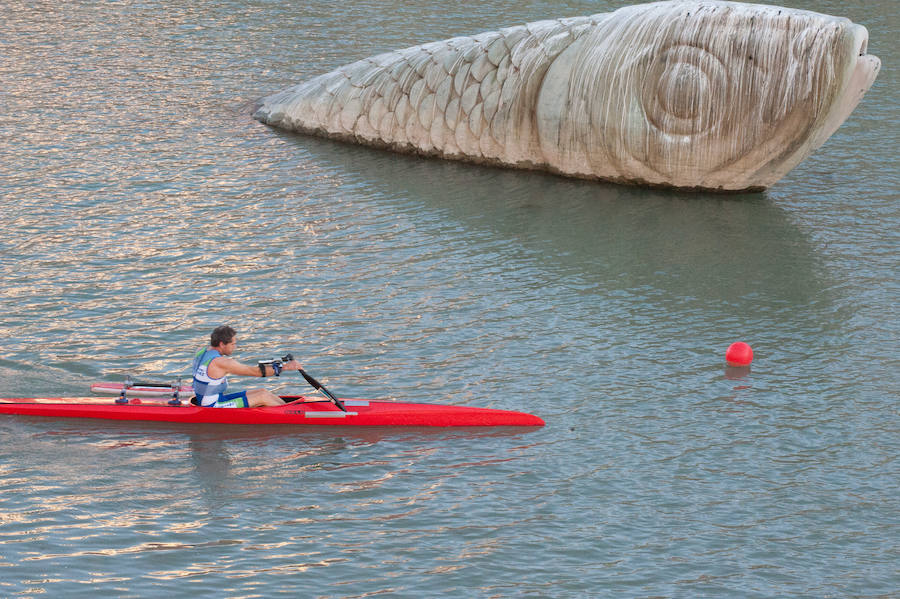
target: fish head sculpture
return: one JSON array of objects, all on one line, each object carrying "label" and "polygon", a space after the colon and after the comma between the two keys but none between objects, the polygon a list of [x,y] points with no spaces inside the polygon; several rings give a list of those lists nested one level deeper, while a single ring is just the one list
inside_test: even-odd
[{"label": "fish head sculpture", "polygon": [[778,7],[729,2],[701,1],[697,2],[663,2],[627,7],[595,18],[595,24],[554,60],[543,80],[536,111],[541,150],[551,168],[569,174],[676,187],[730,190],[759,190],[770,186],[818,147],[842,124],[874,81],[880,67],[879,58],[867,55],[867,29],[843,18]]}]

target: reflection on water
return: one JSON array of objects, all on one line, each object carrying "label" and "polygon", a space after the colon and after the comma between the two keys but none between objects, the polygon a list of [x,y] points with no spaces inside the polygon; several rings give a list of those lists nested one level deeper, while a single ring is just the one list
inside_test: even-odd
[{"label": "reflection on water", "polygon": [[[257,576],[285,576],[352,561],[354,554],[367,552],[383,535],[359,537],[352,530],[374,523],[404,522],[427,529],[431,502],[443,505],[448,484],[465,476],[476,489],[494,478],[498,461],[521,474],[525,465],[515,466],[532,445],[522,445],[524,433],[510,430],[343,429],[315,432],[283,426],[256,432],[246,427],[214,427],[21,418],[5,431],[24,455],[17,465],[0,467],[3,494],[0,503],[4,526],[0,538],[7,567],[14,568],[25,585],[12,587],[25,592],[40,592],[54,585],[133,580],[133,571],[154,571],[154,581],[199,580],[219,573],[234,581]],[[58,568],[73,563],[92,564],[85,575],[69,575],[50,581],[40,579],[39,572],[49,563]],[[456,455],[449,448],[464,443],[484,457],[474,460]],[[64,460],[40,450],[61,445],[71,448]],[[500,448],[511,453],[503,461],[493,457]],[[258,561],[254,556],[269,555],[278,559]],[[11,493],[16,495],[16,506],[9,505]]]},{"label": "reflection on water", "polygon": [[754,301],[805,302],[823,290],[813,248],[803,231],[795,226],[790,215],[763,194],[725,196],[675,193],[577,181],[536,173],[524,173],[394,155],[346,144],[277,132],[303,156],[311,148],[315,157],[309,167],[326,164],[328,169],[343,167],[342,188],[363,188],[377,202],[389,202],[407,214],[426,208],[425,218],[442,222],[447,234],[485,244],[511,241],[521,245],[513,259],[532,259],[536,265],[558,276],[570,276],[587,290],[626,292],[651,286],[666,294],[714,302],[736,302],[753,295]]}]

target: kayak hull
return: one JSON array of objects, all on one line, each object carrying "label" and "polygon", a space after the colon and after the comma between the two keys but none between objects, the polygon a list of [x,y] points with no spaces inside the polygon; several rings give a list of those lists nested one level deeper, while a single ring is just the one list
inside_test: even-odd
[{"label": "kayak hull", "polygon": [[521,412],[476,407],[350,399],[342,400],[347,411],[343,411],[331,402],[299,396],[285,396],[285,406],[250,408],[204,408],[185,402],[175,407],[162,400],[133,398],[126,404],[117,404],[113,399],[92,397],[0,399],[0,414],[8,414],[63,418],[88,418],[109,420],[258,425],[288,424],[310,426],[413,426],[417,427],[542,426],[546,423],[540,417]]}]

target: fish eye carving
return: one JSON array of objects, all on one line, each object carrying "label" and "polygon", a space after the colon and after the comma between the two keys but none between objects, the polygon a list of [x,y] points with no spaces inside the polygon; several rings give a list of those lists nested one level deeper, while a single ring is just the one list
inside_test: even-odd
[{"label": "fish eye carving", "polygon": [[641,100],[648,122],[661,133],[672,135],[700,135],[716,129],[727,110],[727,102],[721,102],[730,96],[729,71],[718,57],[703,48],[687,45],[673,45],[656,54],[653,61],[649,66],[642,87]]}]

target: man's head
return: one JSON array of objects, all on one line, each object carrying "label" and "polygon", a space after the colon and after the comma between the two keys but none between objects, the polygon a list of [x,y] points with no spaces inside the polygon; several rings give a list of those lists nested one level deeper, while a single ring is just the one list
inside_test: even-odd
[{"label": "man's head", "polygon": [[236,331],[228,325],[223,325],[215,328],[211,334],[210,339],[210,346],[217,349],[221,349],[228,345],[232,344],[236,335]]}]

